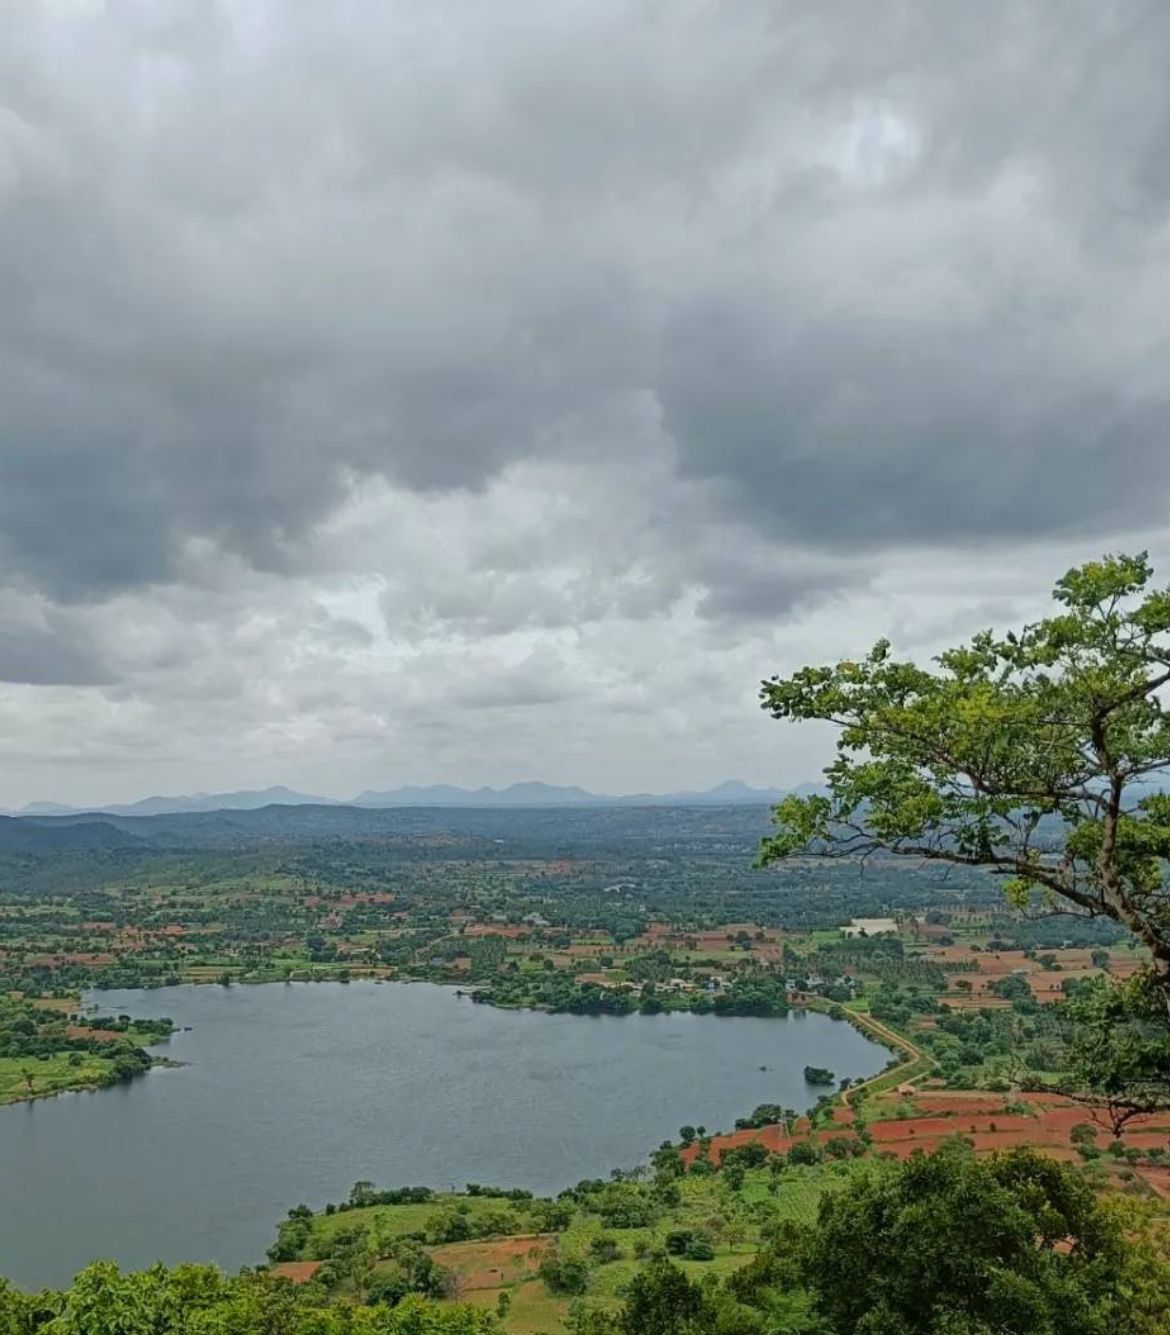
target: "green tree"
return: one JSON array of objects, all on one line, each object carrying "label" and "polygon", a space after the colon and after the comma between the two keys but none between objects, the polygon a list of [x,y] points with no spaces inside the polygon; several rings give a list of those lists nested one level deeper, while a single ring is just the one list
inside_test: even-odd
[{"label": "green tree", "polygon": [[713,1314],[709,1303],[700,1287],[689,1280],[681,1270],[663,1258],[654,1260],[631,1281],[625,1306],[619,1319],[618,1328],[622,1335],[704,1335],[713,1329]]},{"label": "green tree", "polygon": [[299,1289],[260,1273],[228,1278],[212,1266],[184,1265],[169,1270],[161,1265],[144,1272],[124,1273],[107,1261],[83,1269],[68,1291],[21,1298],[0,1281],[0,1335],[491,1335],[499,1329],[492,1314],[465,1305],[434,1306],[418,1295],[407,1295],[395,1308],[361,1309],[348,1304],[325,1305],[310,1285]]},{"label": "green tree", "polygon": [[828,793],[786,798],[774,809],[775,832],[762,843],[761,860],[767,864],[811,849],[847,856],[879,848],[921,859],[984,867],[1005,876],[1009,897],[1022,904],[1036,891],[1056,904],[1119,921],[1149,949],[1165,1006],[1170,1010],[1170,912],[1163,863],[1170,854],[1170,796],[1143,791],[1141,782],[1170,764],[1170,721],[1158,692],[1170,682],[1170,590],[1148,589],[1153,570],[1144,555],[1109,557],[1071,570],[1055,584],[1056,614],[1003,636],[988,631],[939,656],[931,668],[892,658],[889,642],[881,639],[864,658],[804,669],[763,683],[762,704],[777,720],[827,720],[839,728],[836,760],[826,771]]},{"label": "green tree", "polygon": [[575,1295],[584,1293],[588,1283],[588,1267],[584,1261],[576,1258],[565,1258],[550,1250],[539,1268],[538,1274],[552,1293]]},{"label": "green tree", "polygon": [[1116,1137],[1134,1116],[1170,1108],[1170,1051],[1162,993],[1150,972],[1144,971],[1122,984],[1101,978],[1081,987],[1066,1007],[1075,1023],[1067,1058],[1079,1088],[1087,1091],[1090,1100],[1104,1108]]},{"label": "green tree", "polygon": [[1100,1207],[1090,1187],[1074,1170],[1025,1149],[979,1160],[964,1145],[952,1142],[932,1156],[917,1154],[904,1164],[875,1171],[825,1198],[804,1261],[805,1280],[834,1331],[856,1335],[984,1335],[1005,1331],[1026,1331],[1033,1335],[1100,1335],[1125,1329],[1128,1262],[1121,1231]]}]

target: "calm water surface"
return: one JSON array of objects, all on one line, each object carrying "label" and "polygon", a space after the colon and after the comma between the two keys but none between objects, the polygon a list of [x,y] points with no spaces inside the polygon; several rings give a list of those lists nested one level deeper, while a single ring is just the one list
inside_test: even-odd
[{"label": "calm water surface", "polygon": [[444,1188],[469,1182],[526,1186],[542,1194],[638,1161],[686,1122],[722,1129],[763,1101],[804,1108],[816,1100],[802,1075],[805,1064],[828,1066],[840,1077],[860,1078],[880,1070],[888,1055],[848,1025],[814,1013],[767,1020],[684,1015],[589,1018],[491,1009],[434,985],[353,983],[174,988],[92,994],[103,1012],[169,1016],[190,1028],[159,1049],[186,1066],[156,1070],[125,1086],[0,1109],[0,1272],[24,1287],[61,1284],[95,1257],[112,1257],[127,1267],[184,1260],[216,1261],[229,1268],[260,1262],[286,1209],[300,1201],[315,1206],[343,1198],[356,1179]]}]

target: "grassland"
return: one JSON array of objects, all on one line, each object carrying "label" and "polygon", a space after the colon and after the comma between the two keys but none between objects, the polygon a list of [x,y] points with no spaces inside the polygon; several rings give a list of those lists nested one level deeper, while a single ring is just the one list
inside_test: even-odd
[{"label": "grassland", "polygon": [[110,1083],[113,1067],[112,1060],[92,1055],[84,1055],[75,1063],[71,1054],[61,1053],[42,1059],[32,1059],[0,1057],[0,1105],[35,1098],[45,1097],[68,1090],[95,1089]]},{"label": "grassland", "polygon": [[[781,1173],[753,1168],[734,1187],[724,1174],[683,1175],[666,1191],[648,1181],[595,1185],[577,1198],[556,1231],[535,1229],[535,1213],[542,1204],[445,1193],[421,1203],[350,1208],[312,1215],[297,1260],[277,1268],[291,1277],[327,1285],[337,1297],[353,1297],[357,1286],[351,1259],[373,1248],[379,1255],[359,1278],[364,1291],[395,1269],[397,1244],[416,1239],[448,1276],[446,1301],[463,1301],[503,1312],[502,1327],[513,1335],[562,1335],[574,1301],[614,1311],[647,1256],[667,1250],[672,1236],[687,1233],[710,1241],[710,1260],[675,1258],[689,1275],[724,1277],[752,1259],[769,1227],[781,1221],[811,1222],[823,1194],[838,1188],[861,1169],[857,1160],[785,1167]],[[588,1273],[583,1293],[575,1296],[556,1292],[540,1274],[541,1264],[551,1255],[562,1261],[581,1262]],[[653,1221],[628,1228],[606,1222],[612,1193],[623,1193],[652,1204]],[[456,1212],[473,1232],[495,1227],[490,1234],[452,1243],[423,1241]]]}]

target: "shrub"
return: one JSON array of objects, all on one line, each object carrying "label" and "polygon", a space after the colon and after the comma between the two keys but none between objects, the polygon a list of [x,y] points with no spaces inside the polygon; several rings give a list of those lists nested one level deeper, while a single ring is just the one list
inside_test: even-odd
[{"label": "shrub", "polygon": [[812,1165],[818,1163],[821,1157],[819,1149],[809,1141],[800,1141],[792,1146],[788,1154],[788,1162],[794,1165]]},{"label": "shrub", "polygon": [[582,1260],[562,1258],[555,1254],[548,1254],[537,1272],[551,1293],[571,1295],[578,1295],[585,1292],[588,1280],[588,1268]]},{"label": "shrub", "polygon": [[683,1254],[686,1259],[694,1261],[714,1261],[715,1253],[714,1246],[709,1238],[701,1234],[693,1237],[687,1246]]},{"label": "shrub", "polygon": [[605,1235],[601,1235],[592,1239],[590,1243],[590,1253],[594,1260],[601,1264],[606,1264],[621,1258],[622,1252],[615,1239]]},{"label": "shrub", "polygon": [[668,1255],[683,1256],[694,1239],[694,1234],[692,1230],[681,1229],[669,1232],[665,1239],[665,1245]]}]

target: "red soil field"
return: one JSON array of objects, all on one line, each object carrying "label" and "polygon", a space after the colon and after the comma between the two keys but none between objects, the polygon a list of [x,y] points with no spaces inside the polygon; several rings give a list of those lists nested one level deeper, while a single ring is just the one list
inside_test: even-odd
[{"label": "red soil field", "polygon": [[308,1260],[276,1263],[271,1266],[271,1273],[278,1277],[287,1279],[296,1284],[300,1284],[308,1282],[322,1265],[321,1261]]},{"label": "red soil field", "polygon": [[[1028,1114],[1008,1113],[1003,1098],[984,1094],[930,1093],[913,1096],[915,1117],[868,1122],[875,1149],[904,1159],[917,1150],[936,1150],[948,1137],[960,1135],[971,1139],[980,1153],[1031,1145],[1058,1159],[1077,1159],[1069,1138],[1072,1127],[1086,1122],[1100,1127],[1099,1144],[1104,1149],[1112,1135],[1103,1114],[1057,1095],[1031,1093],[1017,1096],[1030,1110]],[[776,1153],[788,1150],[793,1142],[778,1126],[748,1129],[713,1138],[711,1159],[718,1164],[724,1150],[757,1141]],[[1132,1120],[1123,1139],[1126,1145],[1142,1149],[1170,1147],[1170,1114],[1156,1114]],[[818,1135],[821,1142],[833,1135],[852,1137],[852,1110],[842,1106],[833,1111],[834,1126]],[[683,1150],[683,1160],[689,1164],[698,1154],[698,1145]],[[797,1124],[795,1140],[807,1138],[807,1123]]]},{"label": "red soil field", "polygon": [[429,1253],[436,1262],[458,1275],[461,1289],[467,1291],[494,1289],[526,1272],[534,1272],[538,1267],[549,1242],[547,1235],[519,1235],[500,1239],[448,1244],[429,1249]]},{"label": "red soil field", "polygon": [[911,1096],[916,1107],[925,1115],[942,1115],[950,1113],[973,1115],[1002,1113],[1004,1109],[1004,1096],[995,1094],[952,1092],[920,1093]]},{"label": "red soil field", "polygon": [[1164,1198],[1170,1197],[1170,1167],[1147,1165],[1136,1168],[1138,1174],[1156,1194]]},{"label": "red soil field", "polygon": [[104,1041],[118,1041],[125,1036],[117,1031],[76,1025],[69,1025],[66,1029],[67,1038],[89,1038]]},{"label": "red soil field", "polygon": [[54,966],[69,963],[82,964],[96,966],[114,963],[116,958],[113,954],[103,953],[66,952],[53,955],[29,956],[29,964]]}]

